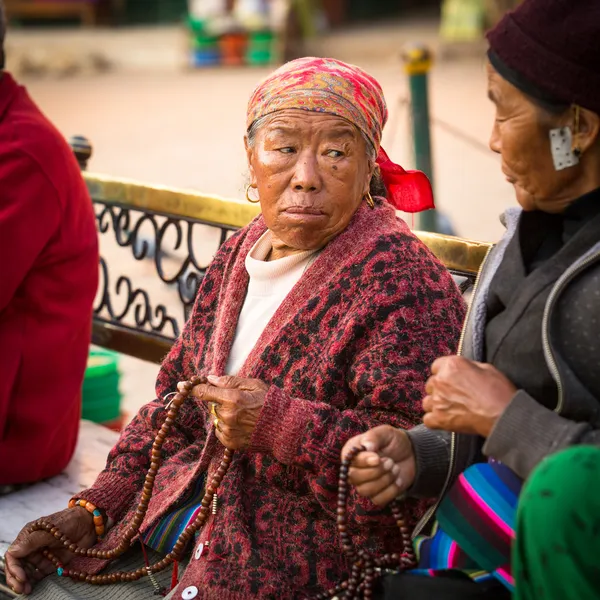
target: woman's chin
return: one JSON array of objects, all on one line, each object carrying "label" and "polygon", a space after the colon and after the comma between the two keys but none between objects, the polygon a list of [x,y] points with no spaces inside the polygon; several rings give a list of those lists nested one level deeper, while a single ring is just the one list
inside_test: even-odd
[{"label": "woman's chin", "polygon": [[306,251],[317,250],[323,247],[329,240],[325,239],[324,233],[322,229],[316,231],[312,230],[309,232],[288,231],[286,235],[278,236],[280,240],[284,242],[289,248],[293,248],[299,251]]},{"label": "woman's chin", "polygon": [[325,215],[308,215],[294,215],[279,221],[278,225],[281,232],[273,231],[277,236],[289,246],[301,250],[311,250],[321,248],[330,238],[329,218]]},{"label": "woman's chin", "polygon": [[536,202],[534,197],[523,188],[517,184],[513,184],[514,186],[515,194],[517,202],[522,208],[525,211],[530,211],[537,210]]}]

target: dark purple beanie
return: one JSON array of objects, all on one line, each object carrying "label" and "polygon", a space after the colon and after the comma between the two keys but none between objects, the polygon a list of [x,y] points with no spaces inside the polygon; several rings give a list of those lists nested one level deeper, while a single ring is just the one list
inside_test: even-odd
[{"label": "dark purple beanie", "polygon": [[519,73],[533,84],[566,104],[576,104],[600,114],[600,0],[525,0],[514,10],[509,12],[487,35],[491,50],[509,67]]}]

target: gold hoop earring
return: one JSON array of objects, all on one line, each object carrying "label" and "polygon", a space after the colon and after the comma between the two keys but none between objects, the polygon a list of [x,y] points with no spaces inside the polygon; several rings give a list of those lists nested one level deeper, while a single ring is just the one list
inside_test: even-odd
[{"label": "gold hoop earring", "polygon": [[371,209],[374,209],[375,208],[375,204],[371,194],[370,191],[366,193],[365,199],[368,205]]},{"label": "gold hoop earring", "polygon": [[246,198],[248,202],[255,204],[260,202],[260,199],[254,200],[250,198],[249,192],[251,188],[256,187],[251,184],[248,184],[246,188]]}]

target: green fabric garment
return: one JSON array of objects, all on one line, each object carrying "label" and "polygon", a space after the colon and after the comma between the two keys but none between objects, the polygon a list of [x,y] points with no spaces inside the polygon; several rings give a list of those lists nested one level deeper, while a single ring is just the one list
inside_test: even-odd
[{"label": "green fabric garment", "polygon": [[600,596],[600,448],[589,446],[577,446],[553,455],[540,464],[525,484],[520,500],[517,518],[516,543],[513,552],[513,573],[516,584],[515,600],[597,600]]}]

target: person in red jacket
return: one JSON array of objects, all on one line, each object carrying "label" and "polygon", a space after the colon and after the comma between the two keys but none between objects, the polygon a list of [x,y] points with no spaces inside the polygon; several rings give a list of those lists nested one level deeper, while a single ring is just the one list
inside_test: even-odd
[{"label": "person in red jacket", "polygon": [[92,306],[97,287],[99,254],[93,207],[76,161],[66,141],[4,68],[3,42],[5,29],[0,0],[0,486],[33,482],[58,474],[71,459],[76,443],[80,415],[81,389],[91,337]]}]

